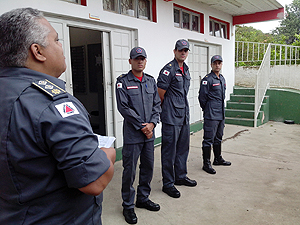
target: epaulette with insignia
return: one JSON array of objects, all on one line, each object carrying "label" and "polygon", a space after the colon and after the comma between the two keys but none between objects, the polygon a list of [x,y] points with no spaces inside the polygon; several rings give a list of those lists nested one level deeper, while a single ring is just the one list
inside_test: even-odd
[{"label": "epaulette with insignia", "polygon": [[45,93],[49,95],[54,99],[56,99],[60,97],[64,97],[65,96],[67,92],[63,89],[46,79],[45,80],[41,80],[33,82],[31,83],[40,90],[41,90]]},{"label": "epaulette with insignia", "polygon": [[121,74],[118,78],[117,76],[117,80],[119,80],[125,77],[126,76],[128,75],[126,74]]},{"label": "epaulette with insignia", "polygon": [[153,78],[153,76],[146,73],[144,73],[145,75]]}]

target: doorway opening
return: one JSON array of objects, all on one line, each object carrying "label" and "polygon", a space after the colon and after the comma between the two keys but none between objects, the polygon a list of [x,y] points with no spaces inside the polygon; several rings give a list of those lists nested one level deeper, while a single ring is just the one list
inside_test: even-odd
[{"label": "doorway opening", "polygon": [[102,40],[102,32],[94,30],[73,27],[69,27],[70,39],[70,44],[72,75],[73,95],[80,100],[87,110],[90,115],[90,120],[94,133],[102,135],[106,135],[106,122],[104,94],[103,69]]}]

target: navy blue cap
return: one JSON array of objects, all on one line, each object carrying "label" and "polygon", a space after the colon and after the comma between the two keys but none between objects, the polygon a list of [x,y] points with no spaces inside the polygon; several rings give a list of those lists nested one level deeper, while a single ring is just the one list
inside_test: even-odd
[{"label": "navy blue cap", "polygon": [[190,50],[189,47],[189,42],[187,40],[181,39],[177,41],[175,45],[175,49],[179,50],[186,49]]},{"label": "navy blue cap", "polygon": [[221,61],[222,62],[223,61],[221,56],[219,55],[214,55],[211,59],[211,63],[212,63],[216,61]]},{"label": "navy blue cap", "polygon": [[143,58],[147,58],[147,57],[146,53],[144,49],[140,47],[136,47],[132,49],[130,53],[130,59],[134,59],[140,56],[145,57]]}]

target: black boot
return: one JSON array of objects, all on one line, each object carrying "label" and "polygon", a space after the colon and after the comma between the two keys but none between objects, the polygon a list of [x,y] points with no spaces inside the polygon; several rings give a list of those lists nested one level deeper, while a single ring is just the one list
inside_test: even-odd
[{"label": "black boot", "polygon": [[202,169],[208,173],[213,174],[214,174],[217,172],[212,168],[210,160],[211,152],[211,147],[202,147],[203,155],[203,167]]},{"label": "black boot", "polygon": [[221,145],[213,145],[214,158],[213,165],[217,165],[230,166],[231,164],[231,162],[227,161],[226,161],[222,158],[221,151]]}]

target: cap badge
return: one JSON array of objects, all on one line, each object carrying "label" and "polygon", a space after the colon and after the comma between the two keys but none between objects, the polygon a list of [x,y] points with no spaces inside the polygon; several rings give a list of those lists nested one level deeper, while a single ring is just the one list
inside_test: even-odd
[{"label": "cap badge", "polygon": [[180,42],[184,45],[187,45],[187,42],[185,41]]},{"label": "cap badge", "polygon": [[142,53],[142,49],[141,48],[137,48],[136,51],[138,53]]}]

